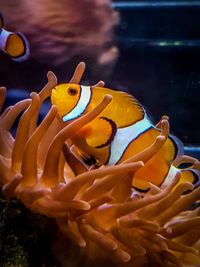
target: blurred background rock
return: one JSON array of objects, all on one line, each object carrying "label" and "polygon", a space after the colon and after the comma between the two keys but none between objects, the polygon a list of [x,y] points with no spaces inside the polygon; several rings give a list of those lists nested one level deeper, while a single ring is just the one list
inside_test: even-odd
[{"label": "blurred background rock", "polygon": [[114,36],[114,26],[118,24],[119,19],[118,12],[113,9],[110,0],[76,0],[62,0],[58,1],[50,0],[35,0],[37,1],[21,0],[17,1],[13,0],[1,0],[0,12],[4,15],[5,28],[11,31],[24,33],[29,42],[31,55],[30,59],[21,64],[17,64],[9,59],[6,55],[1,54],[0,81],[10,87],[25,87],[29,90],[35,90],[35,87],[40,86],[45,77],[47,70],[53,70],[62,79],[66,80],[73,71],[74,68],[80,60],[87,61],[92,77],[103,72],[106,78],[110,70],[117,57],[118,53]]}]

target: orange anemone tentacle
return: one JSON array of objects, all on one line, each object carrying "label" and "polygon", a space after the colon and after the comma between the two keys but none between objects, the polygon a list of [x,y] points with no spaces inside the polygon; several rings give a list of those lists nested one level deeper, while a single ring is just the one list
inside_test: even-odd
[{"label": "orange anemone tentacle", "polygon": [[[187,190],[191,190],[194,188],[192,184],[188,183],[180,183],[171,194],[165,198],[162,199],[159,203],[151,205],[146,211],[145,213],[143,210],[143,215],[144,217],[148,217],[150,218],[158,216],[165,210],[167,210],[167,208],[171,206],[172,202],[173,203],[180,198],[183,193]],[[177,172],[176,177],[180,178],[181,174]]]},{"label": "orange anemone tentacle", "polygon": [[112,251],[117,249],[118,247],[117,243],[111,239],[107,237],[101,233],[95,230],[93,227],[86,223],[80,223],[79,226],[79,230],[82,235],[85,239],[85,240],[89,240],[88,239],[98,244],[99,246],[108,251]]},{"label": "orange anemone tentacle", "polygon": [[91,170],[90,172],[86,172],[81,174],[76,177],[76,179],[72,179],[68,184],[62,187],[57,189],[54,194],[55,198],[60,200],[63,201],[68,201],[74,198],[77,193],[83,185],[87,183],[95,180],[107,175],[112,174],[128,172],[134,172],[136,168],[137,170],[139,165],[139,167],[140,167],[144,166],[142,162],[135,162],[137,163],[122,164],[124,165],[115,166],[111,166],[95,170]]},{"label": "orange anemone tentacle", "polygon": [[63,153],[66,161],[72,169],[75,175],[78,175],[79,174],[87,171],[87,169],[85,165],[72,153],[66,143],[63,146]]},{"label": "orange anemone tentacle", "polygon": [[11,131],[10,130],[17,117],[20,113],[23,110],[29,106],[31,102],[31,99],[26,99],[19,102],[12,107],[11,108],[5,115],[4,113],[2,124],[3,129],[7,131]]},{"label": "orange anemone tentacle", "polygon": [[20,183],[22,179],[22,175],[21,174],[17,174],[12,180],[5,184],[2,188],[2,193],[5,195],[6,199],[10,199],[10,198],[14,197],[15,193],[15,190]]},{"label": "orange anemone tentacle", "polygon": [[167,115],[163,115],[159,122],[155,125],[155,127],[160,129],[161,127],[161,123],[164,119],[165,120],[169,121],[169,117]]},{"label": "orange anemone tentacle", "polygon": [[[114,174],[103,177],[101,180],[99,180],[97,181],[84,191],[81,196],[82,199],[89,201],[94,198],[98,195],[98,196],[106,194],[105,193],[105,192],[109,193],[110,191],[114,186],[118,179],[120,179],[122,178],[117,175],[112,175]],[[139,168],[140,168],[139,164],[138,167]]]},{"label": "orange anemone tentacle", "polygon": [[92,86],[92,88],[95,87],[104,87],[105,86],[105,82],[103,81],[99,81],[98,83]]},{"label": "orange anemone tentacle", "polygon": [[115,219],[119,218],[131,212],[135,211],[159,200],[168,195],[171,190],[174,186],[174,185],[178,183],[178,179],[179,178],[175,177],[171,184],[162,191],[162,192],[152,196],[147,197],[149,198],[144,198],[123,203],[120,203],[120,205],[115,204],[111,205],[109,205],[103,209],[98,211],[98,216],[96,213],[96,218],[97,220],[99,216],[103,216],[104,218],[104,224],[110,223],[109,222],[113,215],[114,215]]},{"label": "orange anemone tentacle", "polygon": [[87,123],[93,119],[100,113],[105,109],[112,99],[112,97],[108,95],[103,98],[103,99],[99,105],[95,107],[92,111],[85,115],[85,116],[81,117],[67,126],[58,133],[53,140],[48,152],[47,157],[42,176],[42,181],[45,183],[48,179],[48,184],[54,185],[57,184],[58,180],[58,167],[60,155],[63,146],[66,139],[73,135],[75,131],[82,127]]},{"label": "orange anemone tentacle", "polygon": [[6,96],[6,87],[0,87],[0,112],[2,108],[3,107]]},{"label": "orange anemone tentacle", "polygon": [[69,82],[69,83],[78,84],[79,84],[85,70],[85,68],[86,66],[84,62],[80,62],[76,68],[72,77],[70,81]]},{"label": "orange anemone tentacle", "polygon": [[37,182],[37,156],[38,146],[40,142],[46,131],[54,119],[57,113],[57,108],[54,106],[52,106],[51,110],[50,110],[45,118],[33,134],[29,139],[24,149],[24,153],[22,162],[21,171],[23,178],[22,183],[26,185],[35,185]]},{"label": "orange anemone tentacle", "polygon": [[28,108],[24,113],[21,118],[19,122],[18,128],[13,149],[12,158],[12,167],[13,171],[20,172],[23,155],[24,148],[27,141],[29,137],[29,126],[30,120],[34,113],[37,112],[37,111],[39,107],[39,97],[36,93],[32,93],[31,95],[32,101],[31,105]]},{"label": "orange anemone tentacle", "polygon": [[193,203],[198,200],[199,200],[200,192],[200,187],[199,187],[194,190],[193,190],[191,194],[189,194],[182,196],[174,203],[173,207],[174,208],[170,207],[163,213],[158,217],[158,222],[162,225],[163,225],[171,218],[177,215],[182,211],[183,211]]},{"label": "orange anemone tentacle", "polygon": [[52,90],[57,84],[57,78],[53,72],[51,71],[50,70],[47,74],[48,81],[46,85],[44,87],[39,93],[40,100],[41,104],[46,98],[50,96]]}]

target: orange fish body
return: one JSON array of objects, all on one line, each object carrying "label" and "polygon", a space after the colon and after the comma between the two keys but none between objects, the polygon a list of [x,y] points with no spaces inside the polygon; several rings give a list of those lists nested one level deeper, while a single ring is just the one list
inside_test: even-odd
[{"label": "orange fish body", "polygon": [[24,36],[20,33],[19,32],[17,33],[10,32],[4,29],[4,24],[2,15],[0,13],[0,50],[1,50],[7,54],[12,58],[12,60],[19,62],[26,60],[29,56],[30,55],[29,51],[29,47],[28,42]]},{"label": "orange fish body", "polygon": [[[158,135],[160,135],[160,130],[153,125],[148,118],[144,109],[134,97],[124,92],[111,90],[106,88],[94,87],[71,84],[62,84],[57,86],[52,92],[51,97],[52,104],[57,106],[60,119],[65,124],[87,113],[97,106],[106,94],[112,95],[112,101],[97,117],[74,134],[72,141],[84,155],[89,155],[104,164],[112,165],[117,164],[141,152],[152,145]],[[133,182],[133,186],[140,190],[145,191],[149,188],[149,182],[159,186],[164,183],[170,183],[170,177],[179,170],[170,165],[177,156],[178,147],[175,141],[170,136],[161,149],[149,160],[145,164],[142,168],[135,172]],[[192,183],[196,182],[196,175],[192,170],[185,180]]]}]

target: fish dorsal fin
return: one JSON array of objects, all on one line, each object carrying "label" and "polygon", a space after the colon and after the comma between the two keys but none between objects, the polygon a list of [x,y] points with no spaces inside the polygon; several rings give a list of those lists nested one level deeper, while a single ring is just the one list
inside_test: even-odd
[{"label": "fish dorsal fin", "polygon": [[176,137],[170,134],[166,141],[163,147],[164,147],[165,158],[167,161],[167,162],[171,163],[175,160],[178,155],[183,154],[183,145],[181,141]]},{"label": "fish dorsal fin", "polygon": [[129,94],[125,92],[120,91],[116,91],[106,88],[94,87],[96,88],[92,88],[92,94],[91,109],[99,103],[103,98],[106,94],[108,94],[112,96],[112,100],[111,102],[107,107],[101,114],[102,117],[105,117],[110,119],[115,122],[118,128],[126,127],[135,123],[143,119],[145,114],[144,108],[142,106],[134,97]]}]

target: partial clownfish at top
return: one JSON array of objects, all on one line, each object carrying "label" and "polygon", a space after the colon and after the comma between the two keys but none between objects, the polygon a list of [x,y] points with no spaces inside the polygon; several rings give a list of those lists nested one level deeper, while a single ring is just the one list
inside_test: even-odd
[{"label": "partial clownfish at top", "polygon": [[6,30],[3,28],[4,26],[3,16],[0,14],[0,50],[1,50],[8,54],[12,59],[13,60],[19,62],[26,60],[29,56],[30,54],[29,50],[29,46],[28,42],[24,36],[20,33],[19,32],[17,33],[10,32]]},{"label": "partial clownfish at top", "polygon": [[[111,90],[106,88],[85,86],[73,84],[61,84],[52,89],[51,99],[52,105],[57,106],[60,119],[64,124],[68,123],[77,118],[87,113],[100,103],[104,96],[108,94],[112,96],[112,101],[98,116],[75,133],[72,141],[83,155],[83,159],[95,159],[99,161],[103,164],[113,165],[118,164],[127,159],[139,153],[149,147],[155,140],[158,135],[160,135],[160,130],[151,123],[142,105],[132,96],[124,92]],[[158,186],[162,185],[164,186],[168,184],[174,176],[177,171],[181,171],[181,178],[180,182],[189,182],[195,184],[198,182],[198,174],[192,169],[180,170],[171,165],[179,152],[179,145],[173,137],[168,137],[162,148],[149,160],[145,164],[145,165],[134,173],[134,178],[132,183],[135,188],[141,191],[148,191],[150,182]]]}]

